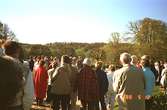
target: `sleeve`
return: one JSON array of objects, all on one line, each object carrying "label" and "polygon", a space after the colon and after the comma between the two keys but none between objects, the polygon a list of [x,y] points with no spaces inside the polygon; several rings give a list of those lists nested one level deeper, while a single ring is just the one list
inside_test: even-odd
[{"label": "sleeve", "polygon": [[32,74],[30,70],[29,73],[27,77],[27,81],[24,87],[24,91],[23,104],[24,110],[30,110],[33,100],[34,92],[34,87],[32,78]]},{"label": "sleeve", "polygon": [[104,79],[105,83],[105,93],[108,91],[109,83],[106,72],[104,72],[104,77],[105,81]]},{"label": "sleeve", "polygon": [[59,73],[61,72],[61,68],[57,68],[54,72],[51,79],[51,83],[53,83],[56,79],[57,78]]},{"label": "sleeve", "polygon": [[116,71],[115,70],[113,77],[113,88],[114,92],[116,92],[117,94],[118,90],[118,80]]}]

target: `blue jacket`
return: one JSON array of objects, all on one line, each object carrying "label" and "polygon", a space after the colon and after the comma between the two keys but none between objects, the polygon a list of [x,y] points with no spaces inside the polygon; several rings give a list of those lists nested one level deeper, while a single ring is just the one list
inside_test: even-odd
[{"label": "blue jacket", "polygon": [[144,67],[142,68],[144,73],[146,84],[145,91],[145,95],[152,95],[153,90],[155,85],[155,78],[154,74],[149,67]]}]

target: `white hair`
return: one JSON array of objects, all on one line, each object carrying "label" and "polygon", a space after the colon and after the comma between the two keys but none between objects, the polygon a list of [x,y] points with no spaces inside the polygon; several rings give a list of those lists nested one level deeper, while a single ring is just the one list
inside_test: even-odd
[{"label": "white hair", "polygon": [[129,64],[131,61],[131,55],[128,53],[125,52],[120,55],[120,60],[122,64]]},{"label": "white hair", "polygon": [[83,64],[90,66],[91,66],[91,60],[89,58],[85,58],[83,62]]}]

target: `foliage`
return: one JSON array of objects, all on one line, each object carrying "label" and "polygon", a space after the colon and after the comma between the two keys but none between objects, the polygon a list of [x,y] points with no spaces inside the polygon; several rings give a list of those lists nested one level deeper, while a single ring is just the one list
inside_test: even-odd
[{"label": "foliage", "polygon": [[166,110],[167,108],[167,99],[166,101],[167,97],[167,94],[165,94],[164,90],[161,90],[163,89],[158,86],[157,85],[154,89],[153,93],[153,97],[146,103],[148,108],[148,110]]},{"label": "foliage", "polygon": [[167,43],[166,45],[167,39],[167,24],[164,22],[159,20],[148,18],[143,18],[145,19],[134,22],[130,22],[129,25],[129,30],[128,34],[130,34],[134,36],[134,53],[136,53],[136,55],[140,56],[144,54],[147,54],[151,56],[156,59],[165,59],[167,56],[166,54],[167,50]]},{"label": "foliage", "polygon": [[114,44],[119,44],[121,40],[120,37],[120,33],[116,32],[115,32],[111,33],[111,35],[112,39],[108,42],[112,43],[111,42]]},{"label": "foliage", "polygon": [[133,51],[133,45],[132,44],[124,43],[120,43],[116,44],[111,42],[109,43],[103,47],[104,53],[105,51],[106,58],[106,62],[109,63],[119,64],[119,58],[121,53],[126,52],[132,53]]},{"label": "foliage", "polygon": [[13,40],[17,40],[15,35],[13,31],[11,30],[10,29],[7,24],[2,24],[4,23],[0,22],[0,39],[6,39],[4,40],[8,39]]},{"label": "foliage", "polygon": [[151,98],[147,104],[147,107],[148,105],[150,109],[148,110],[167,110],[167,102],[166,98],[167,100],[167,95],[162,93],[161,93],[157,95],[156,95]]},{"label": "foliage", "polygon": [[145,19],[134,22],[130,22],[129,25],[129,31],[130,31],[129,33],[133,34],[135,38],[136,43],[139,43],[141,45],[148,44],[152,45],[159,44],[165,44],[165,43],[167,40],[167,25],[166,23],[162,21],[149,18],[143,18]]},{"label": "foliage", "polygon": [[50,56],[51,55],[51,51],[50,50],[47,46],[43,45],[31,45],[29,51],[29,55],[35,56],[40,55]]},{"label": "foliage", "polygon": [[75,49],[77,50],[75,51],[77,56],[85,57],[85,48],[77,48],[79,49]]}]

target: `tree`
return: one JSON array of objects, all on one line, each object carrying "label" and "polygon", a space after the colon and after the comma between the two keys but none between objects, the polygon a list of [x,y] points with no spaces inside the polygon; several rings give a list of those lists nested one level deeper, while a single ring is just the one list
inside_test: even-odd
[{"label": "tree", "polygon": [[85,55],[85,48],[79,48],[74,51],[76,51],[76,55],[79,56],[83,57],[84,59]]},{"label": "tree", "polygon": [[166,23],[162,21],[149,18],[143,18],[145,19],[134,22],[130,22],[129,25],[129,34],[135,35],[134,36],[136,44],[137,42],[139,45],[146,44],[152,45],[159,44],[165,44],[167,41],[167,27]]},{"label": "tree", "polygon": [[133,53],[133,45],[128,43],[120,43],[116,45],[112,45],[114,44],[111,42],[107,44],[103,47],[103,51],[104,50],[106,57],[106,62],[109,63],[119,64],[119,60],[120,54],[124,52]]},{"label": "tree", "polygon": [[46,45],[32,45],[29,52],[29,55],[34,56],[42,55],[49,56],[51,55],[51,51],[50,50]]},{"label": "tree", "polygon": [[134,36],[135,46],[134,51],[139,55],[148,54],[155,58],[157,58],[161,59],[163,57],[164,59],[167,52],[167,43],[166,45],[167,39],[167,24],[164,22],[163,21],[149,18],[143,18],[145,19],[134,22],[130,22],[129,25],[129,31],[128,33]]},{"label": "tree", "polygon": [[110,41],[108,42],[112,42],[112,44],[116,45],[120,43],[121,39],[120,37],[120,33],[116,32],[112,32],[114,33],[111,33],[111,37],[112,37]]},{"label": "tree", "polygon": [[8,39],[13,40],[17,40],[16,37],[16,36],[13,31],[9,28],[7,24],[2,24],[4,23],[0,22],[0,39],[6,39],[4,40]]}]

